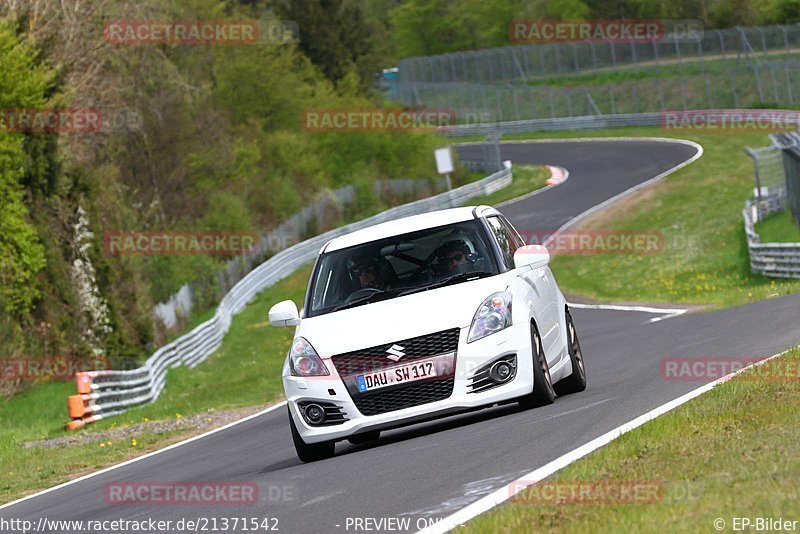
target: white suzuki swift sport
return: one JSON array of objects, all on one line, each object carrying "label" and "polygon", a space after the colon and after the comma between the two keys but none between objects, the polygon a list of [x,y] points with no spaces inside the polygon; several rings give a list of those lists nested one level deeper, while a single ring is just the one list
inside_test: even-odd
[{"label": "white suzuki swift sport", "polygon": [[268,312],[271,325],[298,327],[282,373],[293,439],[299,459],[308,462],[333,456],[335,442],[346,438],[353,444],[378,439],[381,430],[457,412],[513,401],[525,408],[553,403],[556,396],[586,389],[584,363],[576,331],[566,302],[550,271],[548,249],[537,245],[526,245],[512,225],[494,208],[481,206],[444,210],[384,223],[333,239],[322,247],[312,272],[301,313],[292,301],[279,302]]}]

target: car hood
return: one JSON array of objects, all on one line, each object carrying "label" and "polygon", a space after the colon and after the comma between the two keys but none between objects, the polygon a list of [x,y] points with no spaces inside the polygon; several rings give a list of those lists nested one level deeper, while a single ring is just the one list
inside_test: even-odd
[{"label": "car hood", "polygon": [[463,328],[469,326],[478,307],[490,294],[507,289],[510,278],[506,273],[498,275],[394,298],[358,306],[310,318],[303,318],[294,335],[305,337],[322,358],[351,351],[399,341],[456,327]]}]

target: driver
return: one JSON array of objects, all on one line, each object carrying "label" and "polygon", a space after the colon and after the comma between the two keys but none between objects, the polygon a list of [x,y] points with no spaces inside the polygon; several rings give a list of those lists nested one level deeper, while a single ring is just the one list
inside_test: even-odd
[{"label": "driver", "polygon": [[450,274],[457,274],[468,271],[469,263],[470,250],[465,241],[459,239],[446,242],[440,246],[437,253],[440,265],[446,266],[447,270]]},{"label": "driver", "polygon": [[364,256],[366,257],[360,257],[350,261],[349,270],[358,280],[361,289],[370,288],[384,290],[388,290],[389,286],[381,272],[378,259],[374,257]]}]

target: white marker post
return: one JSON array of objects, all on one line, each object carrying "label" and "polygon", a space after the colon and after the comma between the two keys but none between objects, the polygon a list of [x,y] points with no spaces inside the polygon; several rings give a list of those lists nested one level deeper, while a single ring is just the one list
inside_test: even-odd
[{"label": "white marker post", "polygon": [[437,173],[445,175],[448,191],[452,189],[452,184],[450,174],[454,169],[451,150],[449,146],[444,148],[435,149],[435,157],[437,168]]}]

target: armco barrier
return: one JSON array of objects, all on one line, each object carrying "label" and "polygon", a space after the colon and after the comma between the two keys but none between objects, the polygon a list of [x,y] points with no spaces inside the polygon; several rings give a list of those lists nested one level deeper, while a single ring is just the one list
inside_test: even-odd
[{"label": "armco barrier", "polygon": [[128,408],[156,400],[164,388],[168,369],[184,365],[191,368],[199,364],[218,348],[231,323],[232,317],[238,313],[262,290],[273,285],[316,257],[322,246],[331,239],[379,223],[435,210],[459,206],[471,198],[492,193],[510,184],[512,180],[511,162],[504,162],[504,168],[481,180],[438,195],[392,208],[372,217],[332,230],[283,250],[257,267],[233,287],[222,300],[213,318],[172,342],[160,348],[139,369],[96,371],[76,374],[77,394],[69,397],[68,406],[71,419],[66,425],[67,429],[73,430],[95,421],[121,413]]},{"label": "armco barrier", "polygon": [[[650,113],[618,114],[614,115],[591,115],[563,118],[541,119],[534,119],[495,123],[489,123],[473,125],[459,125],[442,128],[440,132],[449,137],[464,137],[497,134],[501,135],[539,131],[576,130],[607,129],[629,126],[658,126],[662,124],[662,112],[652,112]],[[717,111],[722,116],[725,111]]]},{"label": "armco barrier", "polygon": [[768,277],[789,278],[800,278],[800,243],[762,243],[759,235],[755,230],[754,225],[767,216],[784,210],[783,198],[779,196],[771,196],[762,200],[752,199],[747,201],[742,212],[747,240],[751,271]]}]

